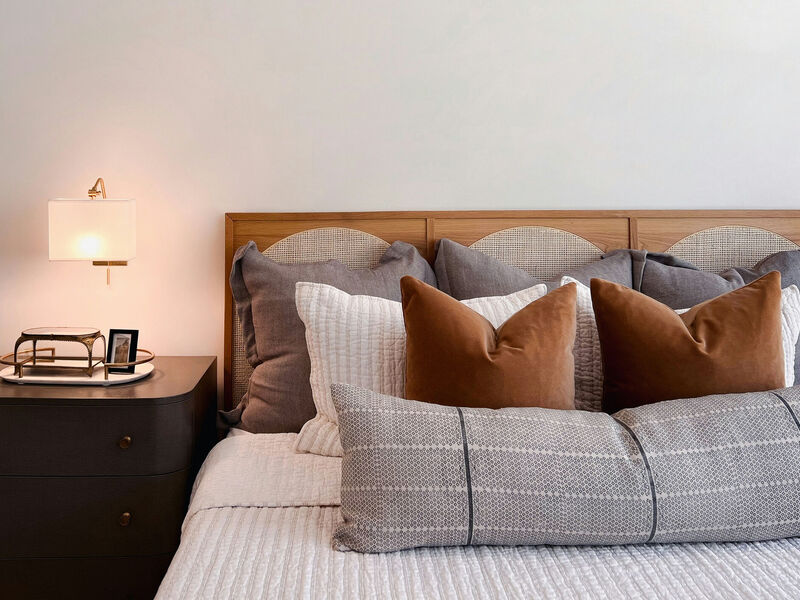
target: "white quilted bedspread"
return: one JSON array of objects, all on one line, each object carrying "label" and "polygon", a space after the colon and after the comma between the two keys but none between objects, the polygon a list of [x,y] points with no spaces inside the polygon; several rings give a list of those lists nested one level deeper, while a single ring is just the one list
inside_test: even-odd
[{"label": "white quilted bedspread", "polygon": [[257,435],[239,433],[217,444],[202,468],[184,525],[181,545],[159,590],[158,599],[333,598],[531,598],[732,599],[800,598],[800,538],[760,543],[583,547],[493,547],[437,548],[371,555],[334,551],[329,540],[338,519],[340,459],[292,453],[293,434]]}]

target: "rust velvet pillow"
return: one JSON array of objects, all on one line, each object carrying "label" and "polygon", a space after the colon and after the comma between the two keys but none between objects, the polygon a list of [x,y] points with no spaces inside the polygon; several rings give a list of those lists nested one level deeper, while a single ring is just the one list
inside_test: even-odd
[{"label": "rust velvet pillow", "polygon": [[406,381],[406,398],[451,406],[495,408],[532,406],[563,409],[574,409],[574,367],[572,351],[576,327],[576,285],[568,284],[529,304],[509,318],[496,330],[487,319],[448,295],[410,276],[401,278],[402,304],[407,336]]},{"label": "rust velvet pillow", "polygon": [[781,281],[779,272],[772,272],[743,287],[697,305],[680,315],[666,305],[635,291],[607,281],[592,279],[590,287],[601,347],[604,376],[603,391],[603,410],[609,412],[670,399],[698,397],[713,394],[761,391],[780,388],[784,386],[784,371],[781,330]]}]

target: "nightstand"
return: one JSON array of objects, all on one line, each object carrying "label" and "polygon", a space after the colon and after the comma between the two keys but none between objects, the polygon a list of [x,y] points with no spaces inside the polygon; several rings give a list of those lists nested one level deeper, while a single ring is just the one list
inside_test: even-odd
[{"label": "nightstand", "polygon": [[156,357],[154,374],[138,383],[109,387],[47,386],[0,383],[0,598],[152,598],[178,545],[181,526],[194,477],[216,438],[216,357]]}]

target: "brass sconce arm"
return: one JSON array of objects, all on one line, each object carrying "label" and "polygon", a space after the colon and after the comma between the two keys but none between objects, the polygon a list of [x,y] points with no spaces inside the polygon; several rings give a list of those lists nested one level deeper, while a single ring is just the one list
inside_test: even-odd
[{"label": "brass sconce arm", "polygon": [[98,178],[93,187],[88,190],[88,194],[90,198],[95,198],[101,194],[104,199],[107,197],[104,182],[102,178]]},{"label": "brass sconce arm", "polygon": [[[99,177],[96,181],[93,187],[88,190],[88,194],[90,198],[95,199],[101,194],[103,199],[107,198],[103,177]],[[94,266],[107,266],[107,285],[110,285],[110,266],[126,266],[128,261],[93,261]]]}]

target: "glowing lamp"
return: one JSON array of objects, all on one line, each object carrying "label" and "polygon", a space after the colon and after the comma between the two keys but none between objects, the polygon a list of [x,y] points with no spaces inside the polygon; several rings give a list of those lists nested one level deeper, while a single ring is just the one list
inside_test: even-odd
[{"label": "glowing lamp", "polygon": [[49,226],[49,260],[54,261],[70,260],[75,261],[91,260],[94,266],[123,266],[136,256],[136,203],[134,199],[110,199],[106,198],[104,182],[101,177],[89,191],[90,199],[53,199],[48,202]]}]

